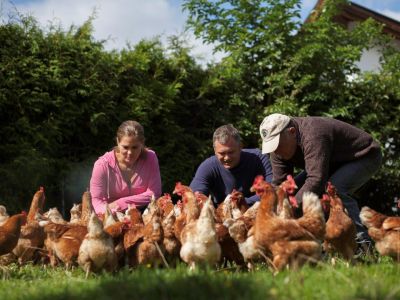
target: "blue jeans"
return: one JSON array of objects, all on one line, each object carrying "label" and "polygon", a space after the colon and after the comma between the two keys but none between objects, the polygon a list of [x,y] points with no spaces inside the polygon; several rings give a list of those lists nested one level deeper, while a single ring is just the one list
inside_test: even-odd
[{"label": "blue jeans", "polygon": [[[335,186],[342,201],[356,227],[357,233],[361,234],[362,238],[370,239],[368,235],[367,230],[362,224],[360,218],[360,211],[356,200],[350,196],[369,180],[380,168],[382,161],[382,155],[380,151],[377,153],[371,153],[359,159],[344,164],[333,172],[330,176],[329,181]],[[299,188],[304,184],[307,175],[305,170],[296,176],[295,181]]]}]

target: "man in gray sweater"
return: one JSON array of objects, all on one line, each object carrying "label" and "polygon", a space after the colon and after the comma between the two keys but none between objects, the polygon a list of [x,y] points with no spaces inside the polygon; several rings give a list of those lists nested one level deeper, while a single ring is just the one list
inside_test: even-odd
[{"label": "man in gray sweater", "polygon": [[368,133],[349,124],[332,118],[322,117],[290,117],[280,114],[272,114],[264,118],[260,126],[260,132],[263,142],[262,153],[270,153],[270,160],[272,165],[273,179],[273,184],[278,185],[285,180],[288,174],[293,175],[295,167],[305,170],[296,177],[296,182],[299,188],[295,198],[301,203],[303,192],[310,191],[322,196],[328,181],[335,186],[351,218],[354,222],[358,233],[356,238],[360,242],[366,242],[370,241],[366,228],[362,225],[359,215],[360,211],[357,202],[350,196],[371,178],[380,167],[382,158],[380,146]]}]

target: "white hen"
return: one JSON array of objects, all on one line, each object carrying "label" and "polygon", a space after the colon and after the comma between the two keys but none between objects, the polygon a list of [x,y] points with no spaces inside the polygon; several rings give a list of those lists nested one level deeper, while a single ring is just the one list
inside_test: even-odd
[{"label": "white hen", "polygon": [[216,264],[220,259],[221,253],[221,249],[215,228],[214,213],[215,210],[210,197],[204,205],[198,219],[192,221],[184,227],[181,235],[182,241],[182,246],[180,251],[180,255],[183,261],[185,261],[189,266],[191,270],[195,269],[196,265],[201,264],[199,265],[210,264],[208,265]]},{"label": "white hen", "polygon": [[103,269],[110,271],[114,271],[117,266],[117,256],[115,252],[113,241],[110,235],[103,230],[103,225],[95,213],[93,212],[90,217],[88,227],[88,233],[82,243],[79,250],[78,263],[85,270],[87,278],[91,271],[99,271]]}]

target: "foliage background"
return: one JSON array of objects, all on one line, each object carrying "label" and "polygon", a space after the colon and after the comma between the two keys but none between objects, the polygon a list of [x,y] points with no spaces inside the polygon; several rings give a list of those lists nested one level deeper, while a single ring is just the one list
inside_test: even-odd
[{"label": "foliage background", "polygon": [[[32,17],[17,14],[6,19],[0,26],[0,195],[0,201],[11,211],[26,209],[38,186],[45,186],[48,207],[56,206],[67,213],[73,202],[79,202],[81,194],[87,188],[94,160],[114,145],[116,128],[126,119],[136,119],[144,125],[147,145],[156,151],[159,158],[164,192],[171,192],[176,181],[189,183],[199,163],[212,153],[211,137],[215,127],[231,122],[242,132],[245,147],[259,147],[258,125],[265,115],[272,112],[280,112],[298,116],[312,115],[329,116],[343,120],[369,131],[381,143],[384,156],[384,164],[379,173],[358,194],[359,201],[389,214],[394,197],[399,196],[400,53],[391,47],[390,37],[381,34],[382,27],[371,20],[361,23],[353,31],[348,31],[332,21],[339,5],[345,1],[327,1],[326,7],[314,22],[302,24],[299,13],[300,0],[261,0],[245,1],[223,0],[205,1],[185,0],[184,8],[189,12],[188,26],[206,41],[218,44],[217,48],[229,54],[220,64],[198,65],[181,36],[170,36],[168,45],[163,46],[158,38],[143,41],[119,51],[108,52],[103,49],[104,41],[94,40],[91,16],[82,26],[64,30],[54,24],[44,28]],[[381,73],[361,73],[355,65],[363,49],[379,44],[384,51]]]}]

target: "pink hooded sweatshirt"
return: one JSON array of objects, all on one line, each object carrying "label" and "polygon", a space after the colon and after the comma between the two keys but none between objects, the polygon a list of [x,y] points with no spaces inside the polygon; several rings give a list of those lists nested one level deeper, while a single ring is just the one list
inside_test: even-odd
[{"label": "pink hooded sweatshirt", "polygon": [[90,183],[90,190],[92,198],[92,202],[94,209],[97,214],[105,212],[106,203],[117,202],[120,211],[126,210],[129,204],[133,204],[139,208],[147,205],[150,201],[153,194],[157,200],[161,194],[161,180],[159,166],[157,157],[154,151],[147,149],[138,159],[136,166],[136,176],[131,186],[124,180],[121,172],[116,160],[114,150],[107,152],[95,162]]}]

